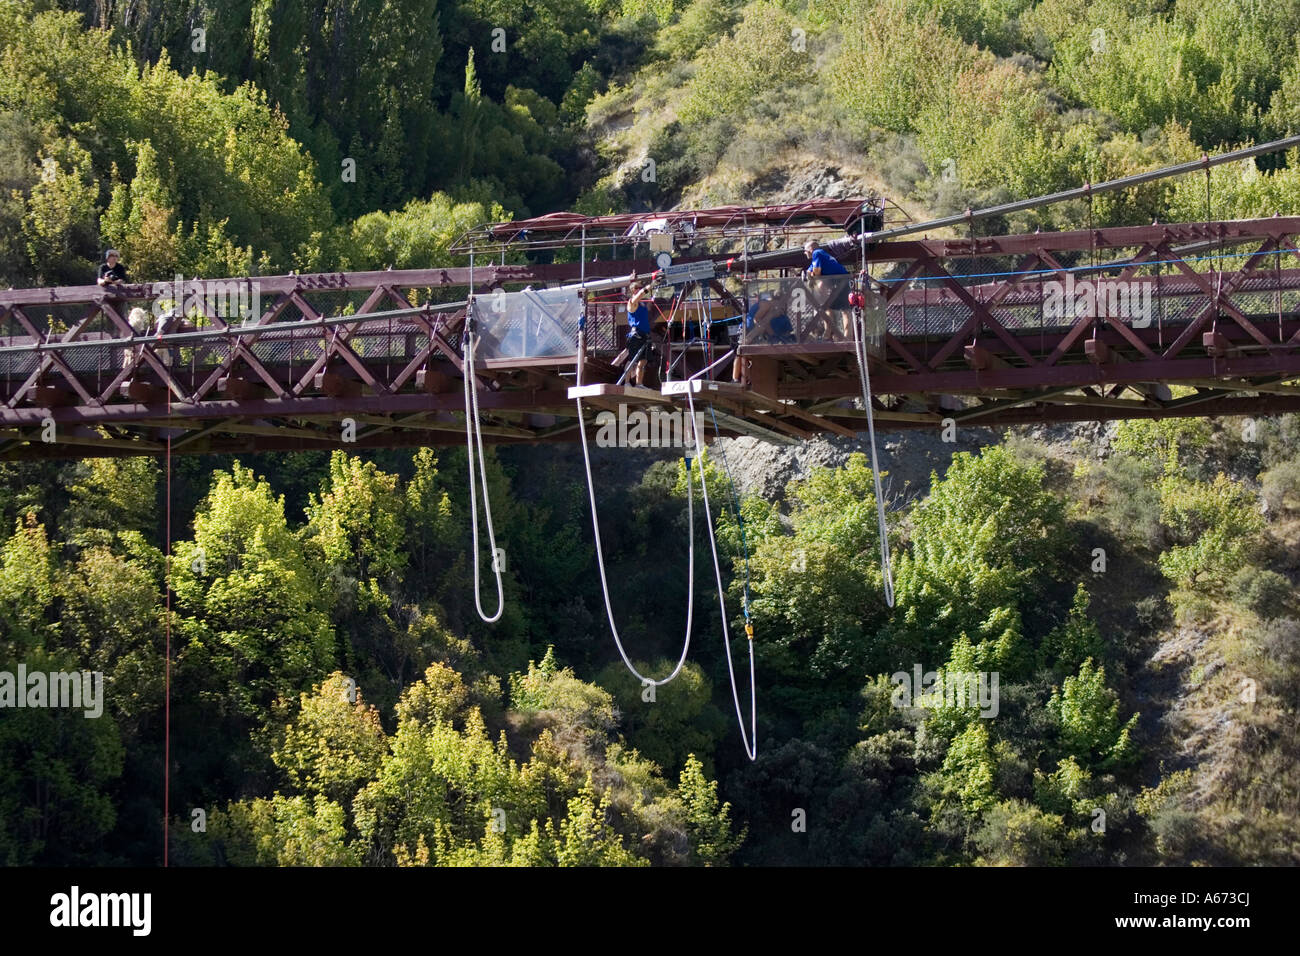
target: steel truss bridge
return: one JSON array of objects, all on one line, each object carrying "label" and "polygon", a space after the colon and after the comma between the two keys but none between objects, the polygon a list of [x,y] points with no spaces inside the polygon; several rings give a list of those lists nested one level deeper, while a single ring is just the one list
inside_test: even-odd
[{"label": "steel truss bridge", "polygon": [[[617,405],[681,408],[683,378],[699,373],[699,393],[715,406],[723,433],[789,442],[826,432],[851,437],[866,427],[848,312],[835,311],[836,289],[799,279],[804,235],[841,236],[824,244],[861,282],[870,332],[872,410],[882,429],[939,428],[946,422],[983,426],[1171,416],[1255,415],[1299,410],[1300,328],[1300,217],[1140,226],[960,239],[890,238],[872,204],[857,201],[590,219],[565,215],[512,224],[495,248],[490,229],[469,237],[473,265],[442,269],[252,277],[201,283],[151,283],[107,293],[96,286],[0,291],[0,459],[215,453],[454,444],[466,440],[461,344],[469,296],[482,343],[475,366],[485,440],[500,443],[568,442]],[[679,278],[657,305],[668,326],[644,387],[627,386],[615,362],[626,337],[625,286],[659,268],[650,249],[677,255],[668,271]],[[539,264],[505,262],[527,241],[582,251],[578,262]],[[758,303],[775,299],[781,322],[751,322]],[[742,381],[733,381],[733,350],[743,361]],[[573,396],[581,393],[587,417],[578,423]],[[585,313],[585,349],[578,350],[578,325]]]}]

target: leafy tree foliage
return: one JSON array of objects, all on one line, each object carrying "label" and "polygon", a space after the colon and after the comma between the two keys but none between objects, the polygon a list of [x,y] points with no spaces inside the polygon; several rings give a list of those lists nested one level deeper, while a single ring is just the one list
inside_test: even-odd
[{"label": "leafy tree foliage", "polygon": [[1199,583],[1221,587],[1230,575],[1251,557],[1263,522],[1254,493],[1221,473],[1211,482],[1192,481],[1179,475],[1168,475],[1160,481],[1161,520],[1171,529],[1176,543],[1159,557],[1161,571],[1179,586],[1190,587]]},{"label": "leafy tree foliage", "polygon": [[693,848],[693,861],[708,865],[724,865],[744,840],[745,833],[732,836],[730,817],[730,805],[726,803],[719,804],[717,793],[717,782],[708,780],[704,774],[703,765],[691,754],[688,758],[681,774],[679,793],[686,808],[686,821]]},{"label": "leafy tree foliage", "polygon": [[946,657],[954,637],[963,633],[991,669],[1005,670],[1010,677],[1026,668],[1028,651],[1022,632],[1022,614],[1047,595],[1047,583],[1059,574],[1065,529],[1063,501],[1043,486],[1043,465],[1025,465],[997,445],[976,456],[958,452],[942,481],[934,474],[931,492],[913,511],[913,549],[899,557],[895,572],[897,606],[891,628],[898,664]]},{"label": "leafy tree foliage", "polygon": [[284,728],[284,741],[271,757],[284,772],[295,789],[310,794],[322,794],[336,803],[346,805],[362,783],[375,775],[387,749],[378,711],[365,705],[362,692],[337,671],[314,687],[312,696],[303,693],[299,710],[294,720]]},{"label": "leafy tree foliage", "polygon": [[1085,766],[1094,766],[1104,769],[1120,765],[1134,757],[1136,752],[1130,736],[1137,723],[1138,715],[1134,714],[1127,722],[1120,722],[1118,696],[1105,684],[1105,668],[1088,659],[1080,667],[1078,675],[1066,678],[1059,693],[1054,693],[1048,706],[1059,722],[1062,746],[1066,754],[1078,759]]},{"label": "leafy tree foliage", "polygon": [[[687,661],[678,677],[670,683],[654,689],[653,699],[647,699],[648,690],[619,662],[605,667],[596,677],[597,685],[608,689],[619,712],[621,728],[626,741],[643,756],[657,764],[668,774],[682,768],[692,759],[708,772],[713,770],[712,754],[720,738],[727,734],[728,722],[722,711],[713,704],[713,688],[699,664]],[[662,659],[653,663],[633,661],[641,673],[660,679],[671,672],[677,661]]]}]

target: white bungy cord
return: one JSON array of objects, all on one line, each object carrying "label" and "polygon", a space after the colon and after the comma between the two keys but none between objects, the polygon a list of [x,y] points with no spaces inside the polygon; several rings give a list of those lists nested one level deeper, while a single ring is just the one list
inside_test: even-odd
[{"label": "white bungy cord", "polygon": [[[479,414],[478,392],[473,370],[474,364],[475,337],[467,322],[465,333],[465,344],[463,365],[466,411],[467,453],[474,567],[474,592],[476,608],[484,623],[495,623],[502,616],[504,605],[502,575],[492,520]],[[499,609],[490,617],[483,611],[480,588],[480,561],[476,487],[474,469],[475,435],[477,439],[478,460],[481,479],[486,526],[493,557],[492,566],[495,575]]]},{"label": "white bungy cord", "polygon": [[[748,640],[751,688],[751,715],[750,732],[747,736],[737,687],[730,641],[728,619],[715,535],[711,517],[704,466],[701,461],[700,470],[706,519],[708,526],[717,584],[724,642],[733,699],[735,705],[742,741],[746,754],[752,762],[757,757],[755,661],[752,636]],[[694,401],[694,382],[687,389],[688,406],[697,450],[702,450]]]},{"label": "white bungy cord", "polygon": [[685,637],[680,657],[674,669],[667,677],[657,680],[642,675],[635,667],[626,653],[614,620],[603,555],[586,430],[582,414],[581,398],[576,398],[578,424],[584,459],[598,566],[607,616],[617,649],[626,667],[645,686],[662,686],[670,682],[678,676],[686,660],[689,648],[693,623],[694,571],[694,524],[693,499],[691,480],[692,464],[687,457],[689,543],[688,576],[688,607]]},{"label": "white bungy cord", "polygon": [[859,310],[860,318],[852,323],[854,332],[855,352],[861,374],[864,408],[867,417],[876,504],[881,555],[881,564],[886,603],[890,608],[894,607],[894,593],[887,527],[878,463],[865,333],[865,307]]}]

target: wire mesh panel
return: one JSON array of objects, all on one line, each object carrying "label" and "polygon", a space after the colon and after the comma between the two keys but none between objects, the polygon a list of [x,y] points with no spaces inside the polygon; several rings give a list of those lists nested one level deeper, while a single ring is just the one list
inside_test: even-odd
[{"label": "wire mesh panel", "polygon": [[[1009,290],[996,284],[966,287],[965,292],[977,303],[985,304],[991,316],[1010,332],[1066,330],[1079,319],[1092,316],[1120,321],[1136,329],[1148,328],[1162,314],[1166,324],[1186,324],[1213,305],[1214,300],[1196,280],[1186,276],[1132,276],[1123,278],[1091,272],[1040,275]],[[895,295],[888,306],[890,332],[901,338],[952,334],[967,325],[974,313],[972,306],[953,289],[915,282]],[[1246,314],[1278,311],[1272,297],[1280,285],[1274,276],[1264,275],[1243,281],[1242,288],[1223,297]]]},{"label": "wire mesh panel", "polygon": [[627,316],[625,302],[620,298],[619,302],[605,301],[588,302],[586,333],[588,348],[593,351],[607,351],[618,352],[623,346],[616,334],[616,328],[619,323],[627,321]]},{"label": "wire mesh panel", "polygon": [[749,305],[742,345],[774,344],[852,343],[852,309],[849,299],[853,277],[844,275],[807,278],[799,277],[753,280],[746,284]]},{"label": "wire mesh panel", "polygon": [[474,311],[479,339],[476,355],[481,359],[556,357],[576,355],[578,324],[583,312],[583,305],[580,293],[572,289],[556,288],[509,293],[500,291],[474,297]]}]

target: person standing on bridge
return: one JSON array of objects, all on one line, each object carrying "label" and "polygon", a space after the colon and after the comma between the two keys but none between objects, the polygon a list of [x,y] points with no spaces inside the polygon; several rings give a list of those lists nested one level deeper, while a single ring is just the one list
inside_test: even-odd
[{"label": "person standing on bridge", "polygon": [[653,277],[637,287],[626,303],[629,322],[629,330],[626,344],[628,360],[633,363],[628,378],[629,383],[639,387],[643,385],[644,377],[651,351],[650,338],[652,323],[648,307],[642,300],[652,289],[654,282]]},{"label": "person standing on bridge", "polygon": [[825,323],[814,321],[812,325],[814,329],[824,329],[826,340],[837,340],[843,338],[843,332],[846,326],[840,318],[850,312],[848,270],[824,249],[816,239],[809,239],[804,246],[805,255],[809,262],[806,273],[811,282],[822,277],[839,277],[815,284],[830,287],[826,302],[821,308]]}]

